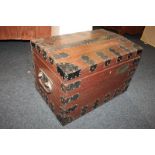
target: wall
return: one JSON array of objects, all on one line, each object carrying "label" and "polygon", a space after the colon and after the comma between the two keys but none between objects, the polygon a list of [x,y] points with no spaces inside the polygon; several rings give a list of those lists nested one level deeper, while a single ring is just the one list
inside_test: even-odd
[{"label": "wall", "polygon": [[141,38],[141,40],[147,44],[151,45],[151,46],[155,47],[155,26],[146,26],[144,30],[143,34]]},{"label": "wall", "polygon": [[72,26],[60,26],[59,33],[60,35],[63,34],[75,33],[76,32],[87,31],[92,30],[92,26],[85,26],[75,25],[77,26],[74,25]]}]

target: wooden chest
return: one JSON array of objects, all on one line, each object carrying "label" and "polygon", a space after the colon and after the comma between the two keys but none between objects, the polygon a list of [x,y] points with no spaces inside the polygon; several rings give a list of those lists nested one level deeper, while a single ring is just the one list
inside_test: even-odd
[{"label": "wooden chest", "polygon": [[33,40],[31,42],[31,47],[33,54],[34,65],[35,79],[36,88],[47,103],[58,119],[62,125],[64,125],[70,122],[92,110],[127,90],[132,77],[136,69],[142,53],[142,48],[138,45],[119,35],[102,29],[103,30],[97,30],[77,33],[41,39]]}]

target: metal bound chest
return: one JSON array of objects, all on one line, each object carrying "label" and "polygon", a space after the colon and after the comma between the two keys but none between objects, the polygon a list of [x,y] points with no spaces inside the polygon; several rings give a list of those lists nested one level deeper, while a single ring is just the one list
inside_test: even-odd
[{"label": "metal bound chest", "polygon": [[141,56],[142,50],[140,46],[117,34],[104,30],[93,30],[95,31],[90,31],[71,34],[59,36],[55,36],[50,38],[39,39],[31,41],[31,47],[33,55],[36,88],[40,93],[56,116],[63,126],[64,125],[94,109],[116,96],[124,92],[128,87],[132,77],[136,69]]}]

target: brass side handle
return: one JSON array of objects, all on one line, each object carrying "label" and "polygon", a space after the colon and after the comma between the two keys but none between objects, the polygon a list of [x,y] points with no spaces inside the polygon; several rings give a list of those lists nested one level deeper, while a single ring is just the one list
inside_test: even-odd
[{"label": "brass side handle", "polygon": [[51,92],[53,88],[53,82],[52,81],[42,69],[40,69],[38,74],[38,78],[39,82],[44,89],[47,93],[51,93]]}]

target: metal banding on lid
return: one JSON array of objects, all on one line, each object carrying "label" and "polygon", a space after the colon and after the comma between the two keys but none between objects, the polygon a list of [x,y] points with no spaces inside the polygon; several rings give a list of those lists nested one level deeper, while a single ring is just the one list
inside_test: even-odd
[{"label": "metal banding on lid", "polygon": [[97,65],[96,63],[95,65],[95,62],[87,56],[86,55],[82,55],[81,58],[83,61],[89,65],[90,65],[90,71],[94,71],[96,69]]},{"label": "metal banding on lid", "polygon": [[129,60],[132,56],[132,52],[129,50],[130,49],[122,45],[120,45],[120,48],[124,50],[122,51],[124,51],[128,53],[128,58]]},{"label": "metal banding on lid", "polygon": [[109,51],[113,53],[117,56],[119,56],[117,57],[121,56],[119,52],[112,48],[109,48]]},{"label": "metal banding on lid", "polygon": [[[113,34],[109,35],[105,35],[98,37],[84,40],[80,41],[67,44],[65,44],[57,46],[52,43],[52,47],[50,42],[48,42],[46,46],[48,47],[46,47],[49,52],[52,52],[57,50],[61,50],[66,48],[70,48],[78,46],[87,45],[93,43],[102,42],[100,41],[109,40],[117,37],[117,35]],[[39,43],[42,44],[44,43]]]},{"label": "metal banding on lid", "polygon": [[107,55],[105,55],[102,51],[98,51],[96,52],[97,56],[101,57],[103,60],[108,60],[109,59]]},{"label": "metal banding on lid", "polygon": [[130,50],[126,47],[122,45],[120,45],[120,48],[124,50],[125,52],[130,53]]},{"label": "metal banding on lid", "polygon": [[56,59],[58,59],[65,58],[69,56],[67,53],[61,52],[63,53],[55,54],[52,56]]},{"label": "metal banding on lid", "polygon": [[105,64],[105,66],[108,66],[109,65],[111,61],[110,58],[101,51],[97,51],[99,52],[96,52],[97,56],[98,56],[104,60]]},{"label": "metal banding on lid", "polygon": [[116,55],[118,57],[117,60],[119,63],[122,59],[122,57],[120,53],[113,48],[109,48],[109,51]]},{"label": "metal banding on lid", "polygon": [[[99,71],[103,68],[102,63],[105,69],[108,66],[112,66],[129,58],[133,58],[141,55],[141,47],[136,44],[117,34],[112,33],[104,30],[103,31],[99,30],[100,31],[96,31],[84,32],[72,34],[41,39],[33,40],[31,41],[32,50],[34,46],[36,49],[32,51],[39,51],[34,54],[38,54],[49,64],[53,64],[51,69],[56,69],[58,73],[62,76],[64,80],[70,80],[79,76],[83,77],[85,75],[85,71],[88,72]],[[72,89],[77,85],[70,84],[70,87],[66,87],[67,90]],[[67,47],[69,49],[63,49]]]}]

